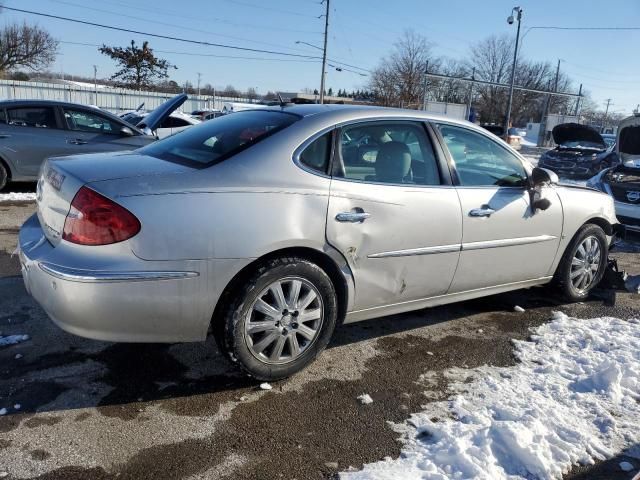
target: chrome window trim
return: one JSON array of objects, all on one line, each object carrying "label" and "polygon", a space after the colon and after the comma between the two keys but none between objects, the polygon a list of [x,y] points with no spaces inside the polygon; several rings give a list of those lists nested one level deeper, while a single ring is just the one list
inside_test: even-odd
[{"label": "chrome window trim", "polygon": [[[331,175],[311,168],[303,164],[300,157],[302,153],[309,145],[322,136],[334,130],[336,126],[332,125],[321,130],[315,133],[302,142],[299,146],[295,148],[292,158],[295,165],[306,172],[323,178],[327,178],[331,179]],[[331,166],[333,153],[333,140],[331,143],[331,151],[329,155],[329,160],[327,168],[328,170]]]},{"label": "chrome window trim", "polygon": [[191,271],[129,271],[115,272],[84,270],[65,267],[45,262],[38,262],[39,268],[43,271],[58,279],[68,281],[86,283],[109,283],[171,280],[197,277],[200,273]]}]

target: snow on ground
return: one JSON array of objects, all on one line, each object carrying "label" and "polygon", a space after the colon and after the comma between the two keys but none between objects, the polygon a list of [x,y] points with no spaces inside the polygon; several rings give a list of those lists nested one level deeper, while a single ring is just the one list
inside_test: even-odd
[{"label": "snow on ground", "polygon": [[[511,367],[484,366],[476,369],[452,369],[444,372],[450,383],[451,396],[448,401],[428,404],[423,412],[415,414],[403,425],[395,426],[403,435],[404,446],[400,457],[366,465],[362,471],[341,473],[342,480],[473,479],[558,479],[575,464],[591,464],[596,459],[605,459],[640,441],[640,319],[626,321],[614,318],[576,319],[557,312],[552,321],[534,330],[530,341],[514,341],[515,354],[521,363]],[[423,383],[438,373],[430,372],[424,375]]]},{"label": "snow on ground", "polygon": [[29,335],[24,335],[18,334],[20,335],[10,335],[4,336],[0,335],[0,347],[11,345],[13,345],[29,340]]},{"label": "snow on ground", "polygon": [[0,193],[0,202],[13,201],[36,201],[36,194],[28,192],[10,192],[8,193]]}]

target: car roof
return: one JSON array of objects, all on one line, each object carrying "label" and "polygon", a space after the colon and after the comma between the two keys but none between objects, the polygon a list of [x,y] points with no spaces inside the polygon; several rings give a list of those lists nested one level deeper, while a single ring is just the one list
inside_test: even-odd
[{"label": "car roof", "polygon": [[13,106],[21,105],[28,106],[59,106],[78,107],[101,110],[102,111],[99,107],[70,102],[62,101],[50,100],[28,99],[11,99],[9,100],[4,100],[0,101],[0,108],[9,108]]},{"label": "car roof", "polygon": [[[278,111],[296,114],[302,117],[321,117],[325,120],[333,120],[337,122],[347,121],[355,119],[380,118],[403,117],[451,123],[474,127],[480,130],[479,126],[470,122],[442,115],[434,114],[419,110],[375,106],[361,105],[325,104],[301,104],[299,105],[286,105],[282,107],[271,107],[268,109],[260,109],[260,111]],[[245,110],[234,114],[253,111],[251,110]]]}]

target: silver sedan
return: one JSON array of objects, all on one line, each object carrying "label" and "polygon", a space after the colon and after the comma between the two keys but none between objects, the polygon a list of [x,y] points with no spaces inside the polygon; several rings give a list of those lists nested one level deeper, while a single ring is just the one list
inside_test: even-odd
[{"label": "silver sedan", "polygon": [[212,332],[222,350],[245,372],[257,378],[271,380],[286,377],[305,367],[324,349],[337,325],[554,282],[568,300],[583,300],[603,276],[609,244],[617,226],[612,198],[592,189],[559,185],[554,173],[531,166],[500,139],[472,124],[413,111],[347,106],[306,105],[239,112],[213,120],[133,152],[88,155],[49,160],[43,166],[37,188],[38,211],[21,229],[19,243],[25,286],[56,324],[71,333],[100,340],[135,342],[202,341]]}]

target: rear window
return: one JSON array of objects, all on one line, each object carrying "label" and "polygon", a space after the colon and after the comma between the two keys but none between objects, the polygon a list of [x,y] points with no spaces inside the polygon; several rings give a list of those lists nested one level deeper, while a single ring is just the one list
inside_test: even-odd
[{"label": "rear window", "polygon": [[237,153],[292,124],[300,118],[298,115],[282,112],[252,110],[225,115],[214,122],[206,122],[190,128],[140,149],[141,153],[166,160],[190,164],[209,165],[216,163]]}]

